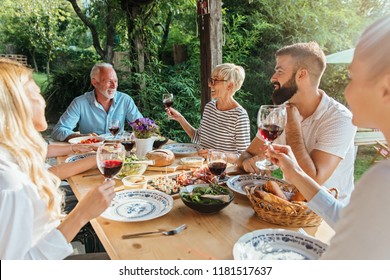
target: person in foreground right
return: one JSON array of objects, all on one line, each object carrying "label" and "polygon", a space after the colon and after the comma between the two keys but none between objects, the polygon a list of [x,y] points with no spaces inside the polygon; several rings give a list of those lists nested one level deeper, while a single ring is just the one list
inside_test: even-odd
[{"label": "person in foreground right", "polygon": [[[390,211],[389,199],[390,195],[390,160],[385,160],[375,165],[365,173],[356,185],[349,204],[344,208],[305,173],[301,169],[288,146],[276,145],[268,151],[274,163],[278,164],[287,180],[296,185],[309,202],[313,200],[321,201],[324,205],[328,203],[326,211],[338,212],[340,209],[340,219],[336,214],[338,221],[335,226],[336,235],[331,241],[329,246],[321,259],[390,259],[390,246],[388,234],[390,227],[389,215]],[[390,47],[390,16],[386,16],[369,26],[362,35],[356,47],[353,60],[349,68],[350,80],[345,92],[345,96],[353,115],[353,123],[358,126],[379,128],[384,134],[387,141],[390,141],[390,74],[390,57],[388,51]]]}]

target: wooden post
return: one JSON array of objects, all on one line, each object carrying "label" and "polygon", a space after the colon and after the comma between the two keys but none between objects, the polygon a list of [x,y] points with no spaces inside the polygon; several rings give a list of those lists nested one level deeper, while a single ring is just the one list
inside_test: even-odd
[{"label": "wooden post", "polygon": [[200,67],[201,93],[201,113],[203,113],[204,106],[211,100],[210,93],[210,89],[208,86],[208,79],[210,78],[211,72],[214,67],[222,62],[222,23],[221,0],[197,0],[198,25],[200,36],[200,60],[201,58]]}]

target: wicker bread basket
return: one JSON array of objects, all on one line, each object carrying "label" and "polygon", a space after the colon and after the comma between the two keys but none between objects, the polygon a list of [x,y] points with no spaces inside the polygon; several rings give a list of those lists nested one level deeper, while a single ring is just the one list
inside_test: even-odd
[{"label": "wicker bread basket", "polygon": [[[322,222],[322,218],[308,208],[306,202],[292,202],[286,201],[283,203],[269,202],[255,195],[255,190],[262,190],[262,185],[259,185],[245,188],[246,193],[257,216],[263,220],[274,224],[292,227],[302,227],[317,226]],[[286,193],[290,193],[292,194],[298,191],[295,186],[286,184],[287,185],[280,185],[281,189]],[[337,189],[330,189],[335,192],[336,199],[338,195]]]}]

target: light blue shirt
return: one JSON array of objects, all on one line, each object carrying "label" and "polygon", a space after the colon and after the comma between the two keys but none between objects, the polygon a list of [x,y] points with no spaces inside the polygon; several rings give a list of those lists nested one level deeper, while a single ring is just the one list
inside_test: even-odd
[{"label": "light blue shirt", "polygon": [[113,102],[109,109],[108,113],[106,112],[101,104],[97,102],[94,91],[91,91],[75,98],[67,109],[60,118],[58,122],[53,129],[51,136],[54,140],[63,141],[70,135],[74,133],[74,130],[78,123],[78,129],[82,135],[91,133],[104,134],[109,133],[108,127],[110,119],[118,119],[120,122],[120,127],[122,131],[124,128],[125,120],[130,122],[143,117],[139,111],[132,98],[127,94],[117,91],[113,99]]}]

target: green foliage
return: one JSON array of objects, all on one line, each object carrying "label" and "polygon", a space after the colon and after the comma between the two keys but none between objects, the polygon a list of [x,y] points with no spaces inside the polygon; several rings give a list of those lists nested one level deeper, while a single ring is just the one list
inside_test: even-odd
[{"label": "green foliage", "polygon": [[33,72],[33,74],[32,75],[35,82],[40,88],[42,93],[43,92],[44,92],[47,86],[48,80],[47,75],[43,73],[39,73]]},{"label": "green foliage", "polygon": [[[198,127],[200,120],[200,110],[199,83],[194,80],[192,65],[189,63],[183,63],[176,66],[163,66],[160,64],[149,65],[146,70],[142,75],[134,75],[123,81],[120,85],[123,91],[128,93],[135,101],[144,116],[152,119],[156,121],[160,128],[161,134],[177,141],[184,142],[189,142],[189,138],[176,121],[168,119],[162,103],[162,94],[168,92],[174,94],[174,108],[183,114],[187,121],[195,127]],[[131,84],[135,83],[139,83],[139,80],[145,81],[146,85],[144,89],[140,90],[132,90]]]},{"label": "green foliage", "polygon": [[64,112],[74,98],[84,93],[84,92],[92,90],[90,83],[90,76],[89,78],[90,71],[94,63],[90,64],[81,62],[67,65],[60,69],[53,70],[50,76],[48,85],[43,94],[47,103],[46,114],[50,121],[53,117],[55,121]]}]

